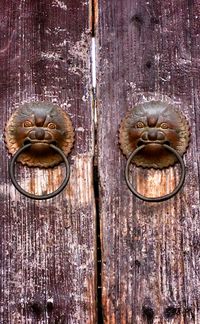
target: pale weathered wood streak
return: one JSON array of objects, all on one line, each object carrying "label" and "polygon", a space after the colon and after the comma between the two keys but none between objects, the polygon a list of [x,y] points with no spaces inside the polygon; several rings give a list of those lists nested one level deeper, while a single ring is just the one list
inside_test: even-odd
[{"label": "pale weathered wood streak", "polygon": [[[95,213],[92,183],[93,139],[93,129],[90,96],[90,58],[89,2],[80,0],[26,0],[15,0],[8,1],[0,0],[0,109],[1,123],[0,128],[1,140],[0,144],[1,154],[0,198],[1,246],[0,254],[1,264],[0,324],[33,323],[96,323],[95,286]],[[12,185],[8,173],[8,156],[3,140],[3,131],[7,120],[21,102],[40,99],[58,103],[71,117],[76,133],[75,145],[70,156],[71,175],[69,184],[64,192],[52,200],[39,202],[27,199],[18,193]],[[19,167],[19,181],[27,190],[39,194],[44,190],[50,191],[57,188],[64,174],[64,167],[60,166],[52,170],[30,170],[23,167]]]},{"label": "pale weathered wood streak", "polygon": [[[200,244],[199,189],[199,131],[200,47],[199,24],[200,4],[199,0],[190,1],[164,0],[149,1],[123,0],[99,0],[98,46],[98,83],[97,96],[99,129],[98,133],[101,213],[103,314],[105,323],[177,323],[200,323],[199,303],[200,281],[200,262],[199,258]],[[169,201],[157,204],[141,202],[132,195],[125,184],[124,171],[126,160],[120,151],[118,144],[118,127],[128,109],[141,99],[156,98],[164,99],[166,95],[176,103],[186,116],[191,126],[192,137],[185,159],[187,170],[186,182],[182,191],[175,197]],[[139,191],[147,195],[158,195],[171,190],[178,179],[178,167],[161,171],[146,171],[137,169],[134,179]]]}]

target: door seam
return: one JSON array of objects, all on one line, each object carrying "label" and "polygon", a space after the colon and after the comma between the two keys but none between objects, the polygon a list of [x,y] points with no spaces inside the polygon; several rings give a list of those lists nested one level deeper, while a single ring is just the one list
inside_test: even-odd
[{"label": "door seam", "polygon": [[90,4],[91,8],[90,10],[91,14],[91,21],[90,19],[91,27],[92,42],[91,45],[91,61],[92,95],[93,123],[94,121],[94,147],[93,170],[93,185],[95,202],[96,216],[96,294],[97,316],[97,323],[99,324],[103,323],[102,300],[102,260],[101,241],[101,237],[100,230],[101,226],[100,221],[99,196],[99,179],[98,158],[97,135],[98,129],[97,112],[96,89],[96,26],[98,10],[98,0],[91,0]]}]

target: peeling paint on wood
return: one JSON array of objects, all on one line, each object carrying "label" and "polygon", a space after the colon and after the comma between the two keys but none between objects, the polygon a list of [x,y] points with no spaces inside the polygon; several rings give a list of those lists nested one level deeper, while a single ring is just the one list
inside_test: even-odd
[{"label": "peeling paint on wood", "polygon": [[[0,216],[1,228],[0,251],[1,266],[0,323],[4,324],[19,323],[96,323],[96,277],[95,262],[96,258],[95,217],[95,209],[92,182],[92,168],[94,140],[90,96],[90,63],[89,56],[90,40],[88,36],[89,1],[63,0],[28,1],[18,0],[6,2],[1,0],[0,27],[0,73],[0,111],[1,117],[0,132],[1,136],[0,147],[2,159],[0,169]],[[47,201],[33,201],[22,196],[14,188],[8,175],[8,163],[9,157],[2,136],[7,120],[22,102],[44,100],[59,104],[71,117],[76,133],[75,145],[70,156],[71,175],[69,184],[59,196]],[[64,176],[65,170],[63,164],[51,170],[30,169],[19,165],[17,169],[18,180],[26,190],[39,194],[45,191],[50,192],[58,187]],[[70,72],[74,65],[79,73]],[[85,96],[86,100],[81,100]]]},{"label": "peeling paint on wood", "polygon": [[[200,323],[199,301],[200,297],[200,255],[199,170],[199,120],[199,95],[200,83],[199,72],[200,44],[199,24],[200,4],[198,0],[190,1],[144,1],[133,1],[125,0],[113,1],[99,0],[99,13],[97,54],[98,66],[97,85],[98,135],[101,225],[102,253],[102,295],[104,323],[128,323],[132,324],[151,323],[171,323],[175,324],[186,323]],[[158,204],[142,202],[132,195],[126,185],[124,175],[126,159],[121,153],[118,142],[118,131],[120,123],[126,112],[140,100],[144,100],[148,97],[161,98],[166,96],[178,104],[191,125],[192,139],[184,159],[187,167],[186,180],[183,190],[174,198]],[[134,169],[133,174],[135,184],[140,192],[148,196],[161,195],[172,190],[178,179],[178,166],[161,171]]]}]

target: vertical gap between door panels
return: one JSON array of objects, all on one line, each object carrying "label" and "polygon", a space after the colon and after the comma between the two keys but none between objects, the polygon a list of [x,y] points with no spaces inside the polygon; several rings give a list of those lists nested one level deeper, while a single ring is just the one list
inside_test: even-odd
[{"label": "vertical gap between door panels", "polygon": [[93,168],[94,190],[96,209],[96,242],[97,242],[96,246],[97,252],[96,250],[97,262],[96,266],[97,272],[97,311],[97,320],[98,324],[103,323],[102,304],[102,293],[101,270],[101,249],[100,228],[100,224],[99,201],[99,172],[98,168],[97,147],[97,117],[96,94],[96,32],[95,28],[96,22],[96,17],[95,16],[97,12],[97,0],[91,0],[91,15],[92,43],[91,55],[92,59],[92,70],[91,68],[92,76],[92,87],[93,115],[95,127],[94,126],[95,135],[94,133],[95,143],[95,150]]}]

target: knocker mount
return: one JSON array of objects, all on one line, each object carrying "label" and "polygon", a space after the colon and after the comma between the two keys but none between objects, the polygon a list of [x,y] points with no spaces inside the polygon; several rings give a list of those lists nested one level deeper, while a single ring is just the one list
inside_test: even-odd
[{"label": "knocker mount", "polygon": [[[119,141],[122,152],[128,158],[126,166],[125,176],[128,187],[136,196],[142,200],[156,202],[163,201],[172,197],[180,190],[184,182],[185,176],[185,167],[182,158],[188,146],[190,137],[189,128],[187,121],[183,114],[172,105],[166,102],[156,101],[150,101],[139,104],[127,113],[120,126],[119,135]],[[166,168],[173,165],[179,161],[180,163],[182,172],[178,186],[170,193],[161,197],[146,197],[137,192],[129,181],[129,167],[132,162],[138,167],[160,169]]]},{"label": "knocker mount", "polygon": [[[66,157],[72,149],[74,141],[74,130],[69,116],[58,106],[48,102],[32,102],[24,104],[16,110],[10,118],[6,126],[5,133],[5,140],[8,150],[13,156],[10,165],[10,174],[12,182],[21,193],[30,198],[39,200],[51,198],[61,192],[68,183],[70,171],[68,161]],[[66,175],[62,184],[57,190],[49,194],[38,196],[30,193],[21,188],[21,187],[16,180],[15,173],[15,162],[20,162],[28,167],[51,168],[62,162],[64,161],[66,168]]]}]

